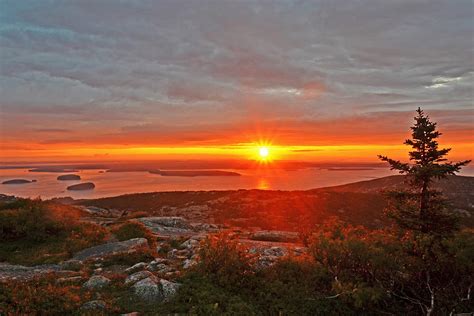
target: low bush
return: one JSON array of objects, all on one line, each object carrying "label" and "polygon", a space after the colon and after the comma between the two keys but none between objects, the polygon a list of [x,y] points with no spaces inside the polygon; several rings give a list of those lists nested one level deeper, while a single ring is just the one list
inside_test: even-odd
[{"label": "low bush", "polygon": [[21,200],[10,205],[4,205],[0,213],[0,241],[7,241],[28,240],[34,242],[44,241],[51,238],[66,234],[71,221],[64,221],[56,220],[48,210],[46,204],[40,200],[33,200],[25,201]]},{"label": "low bush", "polygon": [[107,230],[101,226],[91,223],[81,223],[71,228],[69,236],[65,239],[66,250],[70,256],[71,255],[83,249],[97,245],[103,242],[106,238],[108,234]]},{"label": "low bush", "polygon": [[[245,255],[231,255],[229,260],[219,254],[225,254],[227,250],[241,252],[235,248],[235,241],[225,239],[212,241],[205,245],[207,256],[202,259],[200,265],[189,272],[180,280],[183,284],[175,298],[170,302],[161,307],[161,313],[166,314],[219,315],[317,315],[352,314],[347,306],[336,300],[326,298],[325,294],[329,292],[331,281],[329,275],[312,262],[305,259],[300,261],[290,258],[279,261],[271,268],[256,270]],[[223,268],[217,268],[220,264]],[[216,248],[215,242],[219,244]]]},{"label": "low bush", "polygon": [[113,228],[111,231],[117,238],[120,241],[128,240],[134,238],[146,238],[151,248],[156,246],[156,239],[151,232],[146,226],[139,222],[133,221],[129,221],[125,223]]},{"label": "low bush", "polygon": [[37,315],[40,313],[46,315],[57,315],[76,314],[80,307],[83,301],[88,299],[90,293],[81,293],[81,287],[73,285],[54,286],[54,276],[37,278],[26,282],[16,281],[12,281],[0,285],[0,315]]},{"label": "low bush", "polygon": [[460,232],[442,243],[443,247],[438,249],[434,248],[436,260],[430,262],[429,270],[423,270],[425,258],[419,257],[411,235],[399,235],[396,231],[386,230],[371,231],[337,222],[330,222],[316,230],[309,242],[311,257],[283,258],[267,269],[256,269],[253,260],[237,242],[228,235],[217,235],[206,240],[200,253],[200,263],[181,279],[183,285],[175,300],[167,304],[164,313],[184,313],[218,315],[233,314],[236,308],[242,310],[248,315],[340,315],[419,314],[424,312],[421,306],[430,306],[430,288],[437,287],[435,296],[437,312],[441,315],[472,310],[472,301],[469,296],[474,268],[472,264],[474,241],[471,231]]},{"label": "low bush", "polygon": [[116,254],[105,257],[101,262],[103,266],[107,267],[108,266],[116,265],[131,266],[137,263],[142,262],[149,262],[153,260],[155,256],[154,255],[154,251],[147,247],[143,247],[135,250],[135,251],[130,253]]},{"label": "low bush", "polygon": [[248,254],[246,250],[236,240],[232,239],[230,234],[222,233],[217,235],[209,237],[204,240],[200,253],[200,262],[196,269],[204,276],[214,279],[220,286],[228,286],[239,287],[243,285],[254,272],[253,265],[255,257]]},{"label": "low bush", "polygon": [[85,248],[99,244],[107,237],[106,228],[90,223],[79,222],[81,211],[74,207],[39,200],[19,199],[13,202],[0,204],[0,260],[18,264],[32,265],[46,263],[55,263],[67,259],[74,253]]}]

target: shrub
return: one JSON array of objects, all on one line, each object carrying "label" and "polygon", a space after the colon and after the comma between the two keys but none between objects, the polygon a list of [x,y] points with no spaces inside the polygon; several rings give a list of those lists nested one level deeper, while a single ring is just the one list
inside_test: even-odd
[{"label": "shrub", "polygon": [[[71,221],[69,220],[63,221],[58,219],[49,211],[46,203],[39,200],[30,200],[24,201],[22,200],[8,205],[8,208],[4,207],[0,212],[0,241],[6,241],[27,240],[36,242],[40,242],[55,237],[66,234]],[[21,208],[15,208],[19,206]]]},{"label": "shrub", "polygon": [[156,239],[151,232],[146,226],[139,222],[133,221],[129,221],[121,225],[112,229],[112,233],[116,236],[118,240],[122,241],[127,240],[134,238],[146,238],[151,248],[156,246]]},{"label": "shrub", "polygon": [[176,297],[171,301],[160,306],[160,314],[199,315],[259,315],[258,309],[238,294],[221,287],[208,278],[197,272],[190,272],[183,281],[183,285],[180,288]]},{"label": "shrub", "polygon": [[71,229],[70,234],[67,238],[65,242],[67,252],[71,255],[74,253],[86,248],[94,246],[104,241],[107,235],[107,230],[101,226],[91,223],[81,223]]},{"label": "shrub", "polygon": [[107,235],[107,231],[102,227],[92,223],[83,223],[78,220],[81,214],[80,210],[74,207],[38,200],[20,199],[16,202],[0,204],[0,261],[7,261],[11,263],[31,265],[46,263],[55,263],[68,258],[75,252],[102,242]]},{"label": "shrub", "polygon": [[255,258],[248,254],[244,248],[235,240],[231,238],[230,234],[223,233],[209,237],[204,241],[200,251],[200,262],[197,268],[200,272],[216,281],[220,286],[230,286],[239,287],[245,283],[249,276],[251,276],[254,272],[252,265]]},{"label": "shrub", "polygon": [[87,298],[87,293],[83,293],[81,298],[81,287],[72,285],[58,286],[54,286],[54,276],[48,276],[37,278],[26,282],[16,281],[10,281],[1,285],[0,296],[0,314],[5,315],[35,315],[39,313],[47,315],[60,315],[71,314],[79,309],[82,300]]}]

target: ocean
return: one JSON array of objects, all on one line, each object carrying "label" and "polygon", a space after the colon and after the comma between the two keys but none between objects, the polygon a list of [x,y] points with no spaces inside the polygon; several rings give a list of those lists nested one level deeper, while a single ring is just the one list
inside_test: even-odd
[{"label": "ocean", "polygon": [[[105,170],[80,170],[76,174],[81,175],[81,180],[75,181],[58,181],[57,177],[63,173],[49,172],[31,172],[27,169],[6,169],[0,170],[0,183],[6,180],[15,179],[23,179],[36,180],[36,182],[23,184],[0,184],[0,193],[22,197],[40,197],[44,199],[59,197],[71,197],[75,199],[86,199],[106,197],[134,193],[165,191],[231,190],[244,189],[285,190],[306,190],[323,187],[332,186],[382,177],[397,174],[387,168],[348,169],[340,168],[335,169],[310,168],[297,170],[226,170],[240,173],[242,176],[203,176],[195,177],[163,176],[146,172],[105,172]],[[93,182],[96,186],[94,190],[82,191],[66,191],[67,186],[84,182]],[[466,175],[474,175],[473,171],[469,169]]]}]

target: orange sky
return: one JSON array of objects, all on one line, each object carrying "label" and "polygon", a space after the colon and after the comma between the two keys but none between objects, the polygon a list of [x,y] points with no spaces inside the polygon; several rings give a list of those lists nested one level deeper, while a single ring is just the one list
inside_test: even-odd
[{"label": "orange sky", "polygon": [[415,110],[421,106],[438,125],[443,135],[439,144],[454,148],[449,158],[454,160],[474,158],[474,127],[472,51],[472,4],[453,1],[426,3],[364,1],[358,4],[347,1],[252,2],[203,0],[199,1],[114,2],[110,3],[76,1],[60,4],[46,2],[14,1],[0,11],[0,162],[141,160],[170,159],[254,159],[260,144],[271,145],[271,159],[322,162],[375,162],[377,153],[404,159],[408,150],[402,143],[408,137]]},{"label": "orange sky", "polygon": [[[184,143],[175,145],[167,143],[161,144],[154,144],[148,140],[145,133],[141,137],[133,135],[129,138],[105,139],[91,137],[91,141],[71,142],[46,143],[42,142],[14,142],[2,144],[2,161],[7,162],[23,161],[27,162],[44,161],[95,161],[177,159],[181,160],[192,159],[259,159],[259,148],[264,146],[269,148],[271,161],[278,160],[293,160],[319,162],[375,162],[377,154],[385,154],[395,158],[404,159],[409,148],[401,143],[409,134],[405,133],[384,135],[373,126],[367,126],[367,132],[348,136],[346,132],[339,136],[334,134],[314,133],[309,129],[302,132],[300,136],[291,134],[278,133],[278,129],[263,136],[262,134],[242,133],[242,140],[236,135],[220,135],[220,137],[230,139],[229,143],[206,142],[202,145]],[[441,146],[454,147],[450,155],[450,159],[471,159],[474,151],[474,142],[472,142],[472,130],[462,130],[442,135]],[[340,124],[338,128],[352,131],[354,124],[344,126]]]}]

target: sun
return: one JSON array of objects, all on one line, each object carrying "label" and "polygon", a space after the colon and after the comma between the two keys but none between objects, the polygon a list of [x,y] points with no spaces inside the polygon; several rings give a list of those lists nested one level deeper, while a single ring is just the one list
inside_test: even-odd
[{"label": "sun", "polygon": [[259,150],[259,154],[261,159],[266,159],[269,155],[269,149],[266,147],[260,147]]}]

